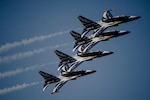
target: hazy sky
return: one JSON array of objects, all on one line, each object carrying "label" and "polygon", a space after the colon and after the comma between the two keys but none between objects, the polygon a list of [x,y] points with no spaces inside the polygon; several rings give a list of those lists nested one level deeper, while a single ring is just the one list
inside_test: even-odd
[{"label": "hazy sky", "polygon": [[[117,0],[58,0],[2,0],[0,2],[0,99],[3,100],[33,100],[61,100],[59,99],[84,100],[150,100],[150,59],[150,46],[149,19],[150,14],[149,11],[149,4],[148,0],[136,1],[138,0],[125,0],[123,1]],[[130,34],[109,40],[109,41],[99,43],[92,49],[98,51],[108,50],[114,52],[114,54],[101,58],[94,59],[93,61],[85,62],[78,67],[78,69],[92,69],[97,71],[97,72],[88,76],[82,77],[74,81],[70,81],[61,88],[62,92],[51,95],[50,94],[55,85],[51,85],[46,91],[42,92],[43,84],[43,78],[37,73],[41,70],[54,75],[60,74],[57,70],[59,60],[57,56],[55,55],[54,50],[59,50],[70,55],[74,55],[76,53],[72,51],[74,40],[69,33],[72,30],[81,33],[83,26],[77,18],[80,15],[84,16],[94,21],[101,20],[104,9],[116,9],[111,13],[115,16],[122,15],[134,15],[141,16],[142,18],[132,22],[122,24],[117,27],[108,28],[107,30],[126,30],[131,32]]]}]

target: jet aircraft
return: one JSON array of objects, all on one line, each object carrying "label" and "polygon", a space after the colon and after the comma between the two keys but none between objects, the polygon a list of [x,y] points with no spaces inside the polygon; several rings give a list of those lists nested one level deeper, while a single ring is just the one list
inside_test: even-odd
[{"label": "jet aircraft", "polygon": [[82,70],[80,71],[73,71],[68,74],[58,75],[60,76],[54,76],[50,74],[46,73],[42,71],[39,71],[39,74],[45,79],[45,83],[43,87],[43,91],[45,91],[50,84],[55,83],[56,83],[55,87],[51,93],[52,94],[53,94],[60,91],[60,88],[66,83],[71,80],[74,80],[79,77],[91,74],[97,71],[93,70]]},{"label": "jet aircraft", "polygon": [[103,16],[101,20],[97,22],[95,22],[89,19],[82,16],[78,16],[79,21],[80,20],[84,27],[83,31],[81,37],[82,35],[82,37],[86,35],[89,31],[94,30],[94,34],[96,37],[97,33],[102,32],[109,27],[116,26],[122,23],[130,22],[131,21],[141,18],[140,16],[129,16],[125,15],[119,16],[113,16],[110,11],[113,11],[111,10],[104,10]]},{"label": "jet aircraft", "polygon": [[[79,52],[75,55],[74,56],[70,56],[60,51],[56,50],[55,51],[56,55],[59,57],[60,61],[58,68],[59,71],[61,71],[60,75],[55,76],[42,71],[39,71],[39,74],[45,79],[45,83],[43,87],[43,91],[45,91],[48,87],[50,85],[53,83],[57,83],[51,93],[52,94],[59,92],[61,87],[66,83],[71,80],[74,80],[78,78],[79,77],[91,74],[97,71],[93,70],[79,70],[81,71],[73,70],[78,67],[82,62],[87,61],[93,60],[95,58],[101,57],[112,54],[114,53],[110,51],[101,51],[95,52],[90,50],[91,48],[99,42],[101,41],[105,41],[115,37],[121,36],[126,34],[130,32],[128,31],[109,31],[103,32],[109,27],[116,26],[122,23],[124,23],[135,20],[141,18],[140,16],[125,16],[127,15],[121,16],[114,16],[109,12],[113,10],[104,10],[103,16],[101,20],[99,22],[95,22],[82,16],[78,16],[78,18],[82,23],[84,27],[82,34],[77,33],[73,31],[72,30],[71,34],[74,38],[76,41],[73,50],[74,52],[77,48]],[[93,30],[93,34],[90,36],[85,36],[90,30]]]},{"label": "jet aircraft", "polygon": [[95,37],[93,35],[86,37],[88,36],[81,37],[81,34],[78,33],[74,31],[71,31],[70,33],[74,38],[76,42],[75,43],[73,50],[74,52],[77,48],[79,52],[85,53],[99,42],[102,41],[106,41],[110,39],[111,38],[112,38],[124,35],[129,33],[129,31],[122,31],[124,30],[120,31],[112,31],[114,30],[110,31],[103,32],[99,34]]},{"label": "jet aircraft", "polygon": [[101,51],[95,52],[91,51],[83,54],[79,53],[74,56],[70,56],[60,51],[56,50],[55,51],[56,55],[58,56],[60,60],[61,60],[59,65],[58,67],[58,71],[65,72],[66,74],[66,72],[68,73],[72,71],[82,63],[82,62],[87,61],[93,60],[95,58],[101,57],[112,54],[114,53],[110,51]]}]

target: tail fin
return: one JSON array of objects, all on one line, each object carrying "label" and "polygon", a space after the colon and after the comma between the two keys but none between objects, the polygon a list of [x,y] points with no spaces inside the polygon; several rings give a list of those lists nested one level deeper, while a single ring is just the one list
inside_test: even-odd
[{"label": "tail fin", "polygon": [[73,38],[74,38],[75,42],[74,46],[73,47],[73,52],[79,47],[78,42],[81,38],[81,34],[78,33],[74,31],[71,31],[70,33]]},{"label": "tail fin", "polygon": [[90,40],[92,39],[87,38],[89,37],[83,36],[82,38],[81,34],[77,33],[78,32],[71,31],[70,33],[74,38],[76,41],[74,47],[73,46],[73,51],[74,51],[79,48],[79,47],[84,45],[92,41]]},{"label": "tail fin", "polygon": [[78,16],[78,18],[83,25],[84,27],[81,37],[85,36],[90,30],[93,30],[98,28],[102,26],[96,22],[93,21],[82,16]]},{"label": "tail fin", "polygon": [[81,38],[81,35],[78,33],[74,31],[71,31],[70,33],[73,37],[76,41],[77,40]]},{"label": "tail fin", "polygon": [[76,60],[72,57],[60,51],[56,50],[55,51],[56,55],[58,56],[60,60],[65,61],[63,60],[67,60],[71,62],[71,61],[75,61]]},{"label": "tail fin", "polygon": [[101,26],[97,23],[89,19],[82,16],[78,16],[78,18],[81,22],[86,29],[87,27],[87,30],[92,30],[97,28]]},{"label": "tail fin", "polygon": [[42,71],[39,71],[39,74],[46,80],[50,79],[51,77],[55,77],[54,76],[49,74]]},{"label": "tail fin", "polygon": [[75,40],[79,42],[87,41],[91,40],[86,36],[83,36],[82,38],[81,34],[78,33],[74,31],[71,31],[70,33],[74,38]]},{"label": "tail fin", "polygon": [[83,26],[88,27],[88,25],[92,23],[93,21],[90,20],[82,16],[78,16],[78,18],[82,24]]}]

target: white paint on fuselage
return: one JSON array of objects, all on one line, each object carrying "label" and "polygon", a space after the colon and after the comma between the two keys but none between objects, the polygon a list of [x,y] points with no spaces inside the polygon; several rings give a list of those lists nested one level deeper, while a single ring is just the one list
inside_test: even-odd
[{"label": "white paint on fuselage", "polygon": [[109,23],[104,22],[101,20],[97,22],[99,23],[97,24],[102,25],[100,26],[106,28],[114,25],[113,22],[109,22]]},{"label": "white paint on fuselage", "polygon": [[76,55],[72,58],[74,58],[78,61],[76,62],[82,62],[90,59],[90,57],[81,57],[77,55]]},{"label": "white paint on fuselage", "polygon": [[61,81],[68,81],[72,79],[71,77],[67,77],[60,75],[56,77],[60,78],[58,79],[61,79]]}]

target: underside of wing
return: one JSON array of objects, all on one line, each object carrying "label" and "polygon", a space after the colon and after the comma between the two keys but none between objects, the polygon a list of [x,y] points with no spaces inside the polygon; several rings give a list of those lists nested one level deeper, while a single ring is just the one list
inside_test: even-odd
[{"label": "underside of wing", "polygon": [[66,81],[62,81],[58,82],[55,86],[55,87],[51,93],[52,94],[53,94],[60,91],[60,88],[66,83],[68,82]]}]

